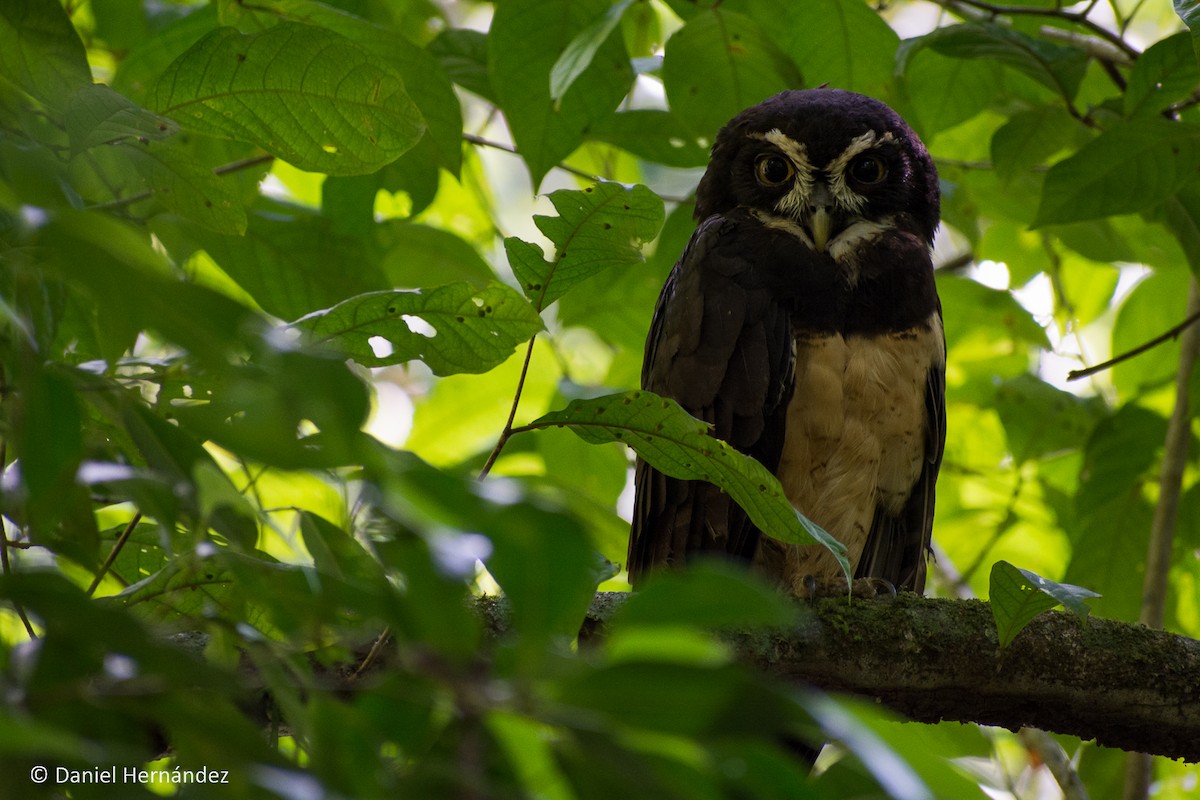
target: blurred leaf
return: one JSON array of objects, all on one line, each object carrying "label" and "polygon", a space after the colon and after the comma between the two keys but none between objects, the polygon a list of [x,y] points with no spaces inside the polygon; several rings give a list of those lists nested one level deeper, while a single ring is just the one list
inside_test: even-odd
[{"label": "blurred leaf", "polygon": [[[1111,333],[1111,352],[1116,353],[1127,352],[1161,335],[1185,316],[1189,274],[1178,271],[1159,270],[1139,282],[1119,308]],[[1117,365],[1112,370],[1113,381],[1124,397],[1132,398],[1147,394],[1173,382],[1178,371],[1179,345],[1177,338],[1160,343],[1155,347]]]},{"label": "blurred leaf", "polygon": [[639,185],[629,188],[613,183],[601,183],[580,191],[560,190],[549,195],[559,217],[534,216],[536,225],[557,247],[553,262],[546,262],[539,247],[512,237],[504,241],[510,264],[524,291],[539,309],[544,309],[580,282],[594,274],[613,266],[641,261],[641,244],[654,238],[662,224],[663,208],[661,200],[647,188]]},{"label": "blurred leaf", "polygon": [[708,481],[727,491],[763,533],[781,541],[797,544],[817,542],[832,552],[849,576],[844,547],[829,534],[795,510],[785,497],[777,479],[754,458],[737,452],[726,443],[709,435],[709,426],[686,413],[675,401],[642,391],[571,402],[566,409],[541,416],[530,427],[567,426],[587,442],[621,441],[630,446],[653,467],[674,478]]},{"label": "blurred leaf", "polygon": [[446,73],[456,84],[492,102],[496,102],[488,71],[487,57],[488,47],[488,37],[484,32],[463,28],[446,28],[428,45],[428,50],[439,62]]},{"label": "blurred leaf", "polygon": [[705,166],[708,160],[708,148],[673,112],[653,109],[634,109],[613,114],[600,120],[589,129],[588,137],[620,147],[638,157],[655,163],[684,168]]},{"label": "blurred leaf", "polygon": [[151,103],[156,82],[168,66],[194,44],[218,26],[216,3],[188,8],[188,13],[179,16],[155,31],[153,35],[138,41],[120,62],[112,83],[114,89],[140,105]]},{"label": "blurred leaf", "polygon": [[587,68],[604,42],[616,28],[625,12],[634,0],[619,0],[571,41],[555,63],[550,73],[550,97],[556,102],[560,101],[573,83]]},{"label": "blurred leaf", "polygon": [[455,283],[426,290],[371,293],[354,297],[323,311],[314,312],[296,321],[292,326],[306,332],[312,342],[334,344],[365,366],[380,366],[405,362],[419,357],[438,375],[487,372],[508,358],[519,343],[526,341],[543,328],[541,319],[528,303],[505,285],[494,283],[479,292],[466,283]]},{"label": "blurred leaf", "polygon": [[608,37],[559,101],[552,101],[548,76],[574,37],[611,6],[606,0],[509,0],[497,7],[488,36],[488,65],[490,84],[503,111],[518,150],[528,166],[535,189],[550,169],[577,148],[590,125],[613,111],[627,92],[633,76],[622,42],[617,37]]},{"label": "blurred leaf", "polygon": [[218,28],[195,44],[167,68],[155,88],[154,106],[165,114],[198,131],[252,142],[303,169],[342,175],[368,173],[396,159],[420,139],[424,123],[398,75],[345,38],[325,29],[285,22],[257,34],[244,35],[231,28]]},{"label": "blurred leaf", "polygon": [[1025,374],[1006,381],[996,391],[996,409],[1005,427],[1010,451],[1018,461],[1050,457],[1063,450],[1080,448],[1094,426],[1104,412],[1104,404],[1095,398],[1085,399],[1055,388],[1031,375]]},{"label": "blurred leaf", "polygon": [[[245,236],[220,236],[198,231],[187,231],[240,287],[246,290],[266,312],[283,319],[292,319],[332,305],[353,295],[387,288],[389,284],[362,236],[353,236],[338,232],[333,221],[299,207],[279,205],[268,206],[249,214]],[[331,269],[330,264],[340,264],[339,268]]]},{"label": "blurred leaf", "polygon": [[1047,174],[1040,206],[1034,221],[1035,226],[1076,221],[1139,211],[1160,203],[1193,179],[1200,162],[1200,127],[1150,117],[1122,123],[1105,132],[1071,156],[1055,164]]},{"label": "blurred leaf", "polygon": [[74,92],[93,83],[84,46],[62,6],[54,0],[14,0],[3,4],[0,15],[0,71],[18,87],[56,111],[61,111]]},{"label": "blurred leaf", "polygon": [[176,147],[170,142],[144,144],[131,142],[118,145],[116,150],[141,177],[148,192],[168,209],[219,234],[240,235],[248,228],[246,211],[235,191],[235,187],[192,158],[183,148]]},{"label": "blurred leaf", "polygon": [[992,611],[996,622],[1000,648],[1005,649],[1020,631],[1036,616],[1061,604],[1080,618],[1086,618],[1090,609],[1084,602],[1085,598],[1098,597],[1098,594],[1082,587],[1054,582],[1023,569],[1017,568],[1005,561],[999,561],[994,564],[991,571],[989,595]]},{"label": "blurred leaf", "polygon": [[513,643],[517,651],[518,669],[528,672],[541,665],[547,654],[547,645],[556,643],[565,648],[574,640],[578,633],[598,584],[616,573],[591,548],[585,532],[579,522],[562,511],[543,508],[531,501],[518,502],[509,497],[515,484],[490,487],[485,483],[481,490],[485,498],[491,494],[502,503],[494,508],[482,530],[493,542],[494,550],[486,562],[487,569],[501,586],[512,610]]},{"label": "blurred leaf", "polygon": [[684,570],[656,574],[624,603],[612,621],[613,627],[638,626],[691,625],[703,628],[733,628],[744,629],[756,626],[789,626],[795,624],[802,611],[798,605],[780,592],[746,570],[720,561],[702,561]]},{"label": "blurred leaf", "polygon": [[416,223],[396,222],[386,226],[379,234],[387,249],[380,266],[390,284],[397,287],[418,287],[433,282],[466,281],[479,290],[496,279],[496,274],[475,248],[462,238],[448,231]]},{"label": "blurred leaf", "polygon": [[713,137],[719,128],[740,111],[784,89],[804,85],[798,70],[752,19],[714,6],[689,21],[668,40],[663,57],[662,78],[671,112],[701,137]]},{"label": "blurred leaf", "polygon": [[1074,120],[1062,106],[1048,104],[1027,109],[1012,115],[1005,124],[996,131],[991,141],[991,156],[997,171],[1003,177],[1007,177],[1043,164],[1047,159],[1075,142],[1077,135]]},{"label": "blurred leaf", "polygon": [[386,587],[386,578],[381,566],[351,534],[318,515],[305,511],[300,515],[300,530],[306,548],[313,557],[314,566],[320,571],[346,581],[368,587]]}]

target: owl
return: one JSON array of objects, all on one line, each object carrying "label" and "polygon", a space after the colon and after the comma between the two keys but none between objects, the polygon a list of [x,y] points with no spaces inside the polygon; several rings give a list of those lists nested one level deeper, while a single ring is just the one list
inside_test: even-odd
[{"label": "owl", "polygon": [[[855,577],[882,580],[901,590],[923,591],[934,508],[935,486],[945,442],[945,341],[931,258],[932,243],[939,220],[939,187],[935,166],[923,144],[902,118],[882,102],[848,91],[819,89],[782,92],[736,115],[718,134],[696,196],[697,229],[662,288],[646,343],[642,387],[678,401],[687,411],[712,425],[712,434],[754,458],[777,476],[793,506],[845,544]],[[729,496],[706,482],[673,479],[639,461],[635,469],[635,502],[628,557],[628,574],[635,585],[649,572],[714,554],[737,558],[799,597],[839,584],[841,568],[825,547],[782,543],[763,535]]]}]

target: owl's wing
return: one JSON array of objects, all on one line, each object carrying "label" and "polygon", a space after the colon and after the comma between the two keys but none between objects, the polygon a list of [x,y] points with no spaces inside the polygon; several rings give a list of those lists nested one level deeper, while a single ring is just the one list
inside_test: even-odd
[{"label": "owl's wing", "polygon": [[[922,469],[902,510],[894,517],[878,507],[854,577],[870,577],[886,579],[898,589],[923,593],[926,576],[926,554],[930,547],[935,501],[935,485],[942,460],[946,435],[945,392],[945,345],[943,337],[941,344],[943,358],[930,367],[926,383],[925,400],[926,423]],[[937,307],[937,320],[941,321],[940,302]]]},{"label": "owl's wing", "polygon": [[[790,315],[779,296],[787,254],[776,253],[780,240],[743,212],[711,216],[699,226],[665,284],[657,304],[646,345],[642,382],[645,389],[676,400],[691,414],[714,425],[712,433],[740,451],[752,455],[773,472],[778,463],[783,440],[786,408],[794,385]],[[700,554],[722,554],[751,559],[760,533],[730,496],[706,482],[673,479],[638,460],[635,472],[635,502],[627,565],[631,581],[660,566],[678,566]]]}]

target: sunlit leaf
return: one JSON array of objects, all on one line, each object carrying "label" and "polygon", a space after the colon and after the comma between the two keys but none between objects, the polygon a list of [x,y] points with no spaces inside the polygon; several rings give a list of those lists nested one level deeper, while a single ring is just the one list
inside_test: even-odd
[{"label": "sunlit leaf", "polygon": [[849,575],[844,547],[825,531],[795,510],[787,499],[777,479],[757,460],[736,451],[724,442],[709,435],[708,425],[687,414],[676,402],[647,392],[632,392],[589,400],[573,400],[566,409],[541,416],[530,427],[566,426],[585,440],[595,442],[621,441],[631,447],[654,468],[674,478],[709,481],[727,491],[766,535],[785,542],[797,544],[818,543],[830,550]]},{"label": "sunlit leaf", "polygon": [[614,183],[601,183],[582,191],[560,190],[551,194],[550,199],[558,213],[558,217],[538,216],[534,218],[539,229],[556,245],[557,251],[552,261],[547,262],[540,248],[512,236],[504,241],[511,266],[527,296],[541,309],[548,306],[580,282],[609,267],[641,261],[641,246],[656,235],[663,222],[663,208],[661,200],[644,186],[625,187]]},{"label": "sunlit leaf", "polygon": [[196,43],[167,68],[155,87],[154,108],[197,131],[253,142],[303,169],[343,175],[370,172],[396,159],[419,140],[425,126],[419,112],[405,92],[402,79],[349,40],[328,30],[294,23],[281,23],[261,33],[244,35],[231,28],[219,28]]},{"label": "sunlit leaf", "polygon": [[530,305],[512,290],[498,283],[478,291],[466,283],[453,283],[427,290],[382,292],[360,295],[296,321],[293,325],[307,333],[313,342],[333,344],[367,367],[401,363],[419,357],[438,375],[485,372],[508,358],[517,344],[527,340],[543,328],[540,318]]},{"label": "sunlit leaf", "polygon": [[559,101],[574,82],[590,64],[596,53],[619,23],[623,14],[632,4],[634,0],[621,0],[612,6],[573,39],[556,62],[550,73],[550,94],[552,100]]}]

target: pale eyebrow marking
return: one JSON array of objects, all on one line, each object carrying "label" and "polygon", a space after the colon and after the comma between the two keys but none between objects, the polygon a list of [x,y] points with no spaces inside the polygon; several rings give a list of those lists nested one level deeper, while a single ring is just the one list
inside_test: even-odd
[{"label": "pale eyebrow marking", "polygon": [[797,216],[809,206],[815,174],[815,170],[808,157],[807,148],[802,142],[798,142],[786,135],[777,127],[765,133],[754,132],[749,134],[750,138],[766,141],[777,147],[792,163],[795,173],[793,187],[776,203],[776,210],[786,215]]},{"label": "pale eyebrow marking", "polygon": [[884,132],[882,136],[872,130],[854,138],[841,154],[829,162],[825,170],[829,177],[830,190],[839,206],[849,209],[856,213],[860,212],[866,202],[866,198],[852,190],[847,184],[844,171],[854,157],[874,147],[885,145],[897,145],[896,139],[890,131]]}]

